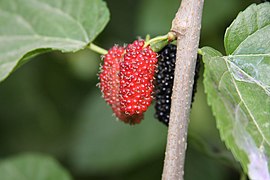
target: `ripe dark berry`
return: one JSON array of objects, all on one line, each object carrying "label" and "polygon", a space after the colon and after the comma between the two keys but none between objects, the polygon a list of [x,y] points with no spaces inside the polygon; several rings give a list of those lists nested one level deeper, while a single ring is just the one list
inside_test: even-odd
[{"label": "ripe dark berry", "polygon": [[[197,57],[196,65],[195,70],[194,80],[192,92],[192,98],[191,102],[192,102],[194,102],[195,94],[197,91],[197,82],[199,78],[200,63],[202,58],[202,56],[198,54]],[[191,103],[191,107],[192,107],[192,103]]]},{"label": "ripe dark berry", "polygon": [[[170,44],[166,46],[159,52],[158,65],[157,71],[155,77],[156,81],[155,82],[155,97],[156,101],[155,108],[156,111],[155,116],[158,120],[162,122],[166,125],[168,126],[169,122],[170,113],[171,101],[172,90],[174,78],[174,74],[176,58],[176,46],[172,44]],[[199,65],[199,61],[197,59],[194,81],[192,99],[192,103],[194,99],[194,95],[196,91],[196,82],[198,78]]]},{"label": "ripe dark berry", "polygon": [[133,124],[138,123],[143,119],[143,113],[147,110],[151,103],[152,99],[153,86],[153,81],[156,67],[157,59],[157,54],[151,50],[150,46],[144,47],[144,40],[136,40],[125,48],[116,46],[109,50],[108,54],[105,55],[104,59],[104,63],[101,69],[100,78],[100,88],[103,93],[104,97],[106,101],[112,108],[117,118],[127,123]]},{"label": "ripe dark berry", "polygon": [[168,125],[169,121],[170,108],[171,104],[171,100],[172,90],[174,78],[175,63],[176,61],[176,47],[177,46],[170,44],[166,46],[159,52],[158,65],[157,71],[155,77],[156,80],[155,85],[155,100],[156,98],[155,111],[156,109],[155,117],[160,121],[167,125]]}]

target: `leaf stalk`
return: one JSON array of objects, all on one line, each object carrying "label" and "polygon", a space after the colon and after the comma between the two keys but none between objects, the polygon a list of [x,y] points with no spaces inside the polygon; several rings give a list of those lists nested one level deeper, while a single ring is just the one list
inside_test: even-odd
[{"label": "leaf stalk", "polygon": [[102,55],[104,55],[108,53],[108,51],[92,43],[91,42],[88,46],[89,49],[93,51]]}]

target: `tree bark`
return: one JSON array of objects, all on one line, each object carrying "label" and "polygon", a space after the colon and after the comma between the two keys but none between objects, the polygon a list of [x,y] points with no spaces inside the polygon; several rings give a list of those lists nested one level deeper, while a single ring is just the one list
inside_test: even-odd
[{"label": "tree bark", "polygon": [[174,32],[177,38],[177,54],[173,89],[171,106],[170,119],[168,133],[166,150],[162,178],[164,180],[184,180],[184,170],[185,154],[187,146],[187,134],[190,111],[192,92],[195,70],[198,46],[200,34],[202,13],[204,0],[182,0],[180,7],[173,21],[171,31]]}]

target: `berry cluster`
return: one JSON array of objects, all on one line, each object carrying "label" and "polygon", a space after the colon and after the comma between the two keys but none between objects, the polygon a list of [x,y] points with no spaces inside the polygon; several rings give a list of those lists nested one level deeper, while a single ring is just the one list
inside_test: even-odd
[{"label": "berry cluster", "polygon": [[153,82],[157,60],[157,54],[151,50],[150,46],[144,47],[144,40],[137,40],[125,47],[115,46],[108,51],[104,58],[104,63],[101,68],[100,79],[100,88],[103,94],[105,101],[111,106],[113,111],[117,118],[125,122],[130,124],[139,123],[143,118],[143,114],[147,109],[150,105],[152,100]]},{"label": "berry cluster", "polygon": [[[170,44],[166,46],[158,53],[159,55],[158,68],[157,72],[155,76],[156,80],[155,89],[155,96],[156,100],[155,109],[156,111],[155,116],[158,120],[162,122],[168,126],[169,122],[170,114],[171,100],[172,90],[174,78],[174,74],[176,58],[176,46],[172,44]],[[198,78],[199,65],[199,61],[197,59],[194,81],[192,97],[192,103],[194,99],[194,95],[196,91],[196,82]]]}]

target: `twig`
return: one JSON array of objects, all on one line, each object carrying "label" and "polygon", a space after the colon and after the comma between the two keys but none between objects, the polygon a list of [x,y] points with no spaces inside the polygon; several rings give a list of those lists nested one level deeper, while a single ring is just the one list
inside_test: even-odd
[{"label": "twig", "polygon": [[202,12],[204,0],[182,0],[181,5],[172,23],[171,31],[175,33],[177,37],[177,54],[175,74],[172,98],[170,119],[164,165],[162,179],[165,180],[183,180],[184,170],[185,153],[187,145],[187,134],[189,118],[192,93],[192,89],[195,69],[200,33]]}]

